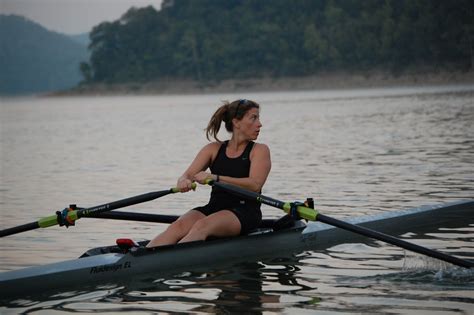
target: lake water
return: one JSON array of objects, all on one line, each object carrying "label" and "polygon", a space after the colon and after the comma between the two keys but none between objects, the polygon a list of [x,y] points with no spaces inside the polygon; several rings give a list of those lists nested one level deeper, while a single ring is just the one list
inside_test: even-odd
[{"label": "lake water", "polygon": [[[391,211],[424,205],[474,198],[474,85],[458,86],[238,94],[56,98],[2,99],[0,109],[1,180],[0,187],[1,229],[27,223],[52,214],[73,203],[82,206],[92,206],[147,192],[171,187],[206,141],[203,130],[220,101],[247,98],[260,102],[263,127],[258,141],[268,144],[272,153],[272,170],[264,189],[266,195],[286,201],[301,200],[311,196],[322,213],[338,218]],[[237,312],[261,314],[347,314],[351,313],[416,314],[474,314],[474,272],[426,261],[422,266],[409,267],[419,258],[396,247],[379,242],[343,244],[318,252],[309,251],[269,261],[251,262],[228,268],[211,268],[205,272],[190,271],[152,279],[140,286],[112,286],[45,297],[13,300],[0,307],[0,314],[16,313],[53,314],[65,312],[99,313],[230,313]],[[148,239],[166,227],[160,224],[100,220],[83,218],[69,229],[55,227],[31,231],[3,238],[0,244],[0,272],[75,258],[91,247],[113,244],[118,237]],[[472,215],[457,229],[441,228],[425,235],[414,232],[410,240],[421,245],[453,253],[462,252],[466,258],[474,259],[474,219]],[[183,214],[187,209],[207,202],[209,187],[199,186],[196,192],[172,195],[125,210],[165,214]],[[277,209],[262,206],[265,218],[278,218],[281,214]]]}]

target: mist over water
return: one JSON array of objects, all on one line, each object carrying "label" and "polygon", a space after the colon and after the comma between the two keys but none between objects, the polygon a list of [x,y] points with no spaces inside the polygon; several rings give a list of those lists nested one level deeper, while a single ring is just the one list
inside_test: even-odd
[{"label": "mist over water", "polygon": [[[1,229],[34,221],[73,204],[84,207],[97,205],[150,191],[171,188],[198,151],[207,141],[203,130],[212,114],[222,101],[246,98],[260,103],[263,127],[258,141],[268,144],[272,153],[272,170],[263,191],[268,196],[287,201],[301,201],[311,196],[322,213],[338,218],[378,213],[474,197],[474,86],[445,86],[441,87],[205,95],[3,99],[0,108],[1,179],[0,188]],[[319,252],[304,252],[294,256],[221,268],[207,268],[164,277],[146,278],[129,285],[74,291],[36,300],[16,301],[0,309],[2,313],[53,309],[59,312],[168,312],[212,313],[246,311],[250,313],[303,313],[318,311],[327,313],[456,314],[472,314],[474,299],[474,273],[439,263],[382,243],[369,240],[365,243],[342,244]],[[27,232],[4,238],[0,244],[0,270],[4,271],[75,258],[91,247],[114,244],[116,238],[149,239],[165,227],[160,224],[100,220],[84,218],[68,229],[55,227]],[[438,227],[428,233],[407,232],[410,241],[470,259],[474,258],[474,220],[472,216],[456,227]],[[168,196],[124,210],[165,214],[180,214],[207,201],[210,187],[199,186],[196,192]],[[277,218],[282,214],[278,209],[262,206],[265,218]],[[226,140],[226,133],[222,132],[220,138]]]}]

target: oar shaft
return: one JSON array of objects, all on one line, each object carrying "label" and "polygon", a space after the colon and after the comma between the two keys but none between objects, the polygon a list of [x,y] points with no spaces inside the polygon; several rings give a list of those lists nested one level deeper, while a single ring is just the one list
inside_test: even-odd
[{"label": "oar shaft", "polygon": [[10,228],[5,229],[0,231],[0,237],[8,236],[11,235],[28,231],[39,228],[39,225],[37,221],[35,222],[33,222],[18,226]]},{"label": "oar shaft", "polygon": [[170,215],[165,215],[142,213],[117,211],[115,212],[110,212],[95,214],[88,216],[88,218],[109,219],[119,220],[136,221],[144,222],[163,223],[167,224],[172,223],[177,220],[180,216]]},{"label": "oar shaft", "polygon": [[467,268],[470,268],[474,266],[473,262],[457,258],[457,257],[445,254],[435,250],[420,246],[386,234],[360,226],[352,224],[320,214],[317,215],[317,220],[330,225],[375,239],[418,253],[454,264],[460,266]]},{"label": "oar shaft", "polygon": [[116,201],[93,207],[79,210],[77,210],[77,217],[79,218],[101,213],[107,212],[112,210],[122,208],[141,203],[153,200],[158,198],[169,194],[175,192],[174,189],[152,192],[147,193],[136,196],[131,197]]}]

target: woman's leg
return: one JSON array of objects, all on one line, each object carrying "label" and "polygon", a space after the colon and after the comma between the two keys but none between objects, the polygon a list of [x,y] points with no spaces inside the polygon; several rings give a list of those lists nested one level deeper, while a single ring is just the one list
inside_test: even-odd
[{"label": "woman's leg", "polygon": [[199,211],[195,210],[190,210],[170,225],[168,227],[166,230],[158,235],[147,244],[147,248],[165,245],[175,244],[188,234],[191,229],[196,222],[206,217],[204,214]]},{"label": "woman's leg", "polygon": [[232,212],[228,210],[222,210],[217,212],[196,221],[192,227],[189,231],[189,233],[180,240],[179,243],[201,240],[206,240],[208,236],[225,237],[236,236],[240,234],[241,228],[241,224],[239,220],[236,215]]}]

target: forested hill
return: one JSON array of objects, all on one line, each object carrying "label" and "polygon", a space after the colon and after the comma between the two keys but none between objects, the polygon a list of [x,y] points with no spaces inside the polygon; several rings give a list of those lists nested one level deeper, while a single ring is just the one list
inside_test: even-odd
[{"label": "forested hill", "polygon": [[323,71],[364,71],[372,69],[400,72],[408,69],[473,70],[474,56],[474,0],[301,0],[164,0],[160,12],[151,7],[130,10],[115,22],[106,22],[95,27],[91,34],[91,58],[89,63],[80,65],[87,83],[116,83],[158,81],[162,79],[191,79],[200,81],[264,77],[277,77],[313,75]]},{"label": "forested hill", "polygon": [[78,43],[65,35],[49,31],[40,25],[20,16],[12,15],[0,15],[0,95],[14,95],[39,93],[71,88],[77,85],[82,79],[80,68],[80,63],[88,60],[87,45]]}]

